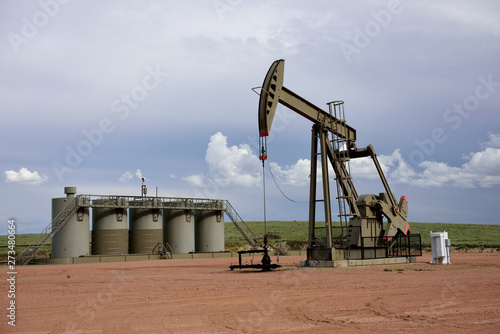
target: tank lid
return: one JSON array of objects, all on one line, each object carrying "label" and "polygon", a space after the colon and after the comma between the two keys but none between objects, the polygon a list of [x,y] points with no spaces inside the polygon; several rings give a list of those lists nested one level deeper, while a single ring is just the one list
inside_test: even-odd
[{"label": "tank lid", "polygon": [[68,197],[72,195],[76,194],[76,187],[65,187],[64,189],[64,193],[68,195]]}]

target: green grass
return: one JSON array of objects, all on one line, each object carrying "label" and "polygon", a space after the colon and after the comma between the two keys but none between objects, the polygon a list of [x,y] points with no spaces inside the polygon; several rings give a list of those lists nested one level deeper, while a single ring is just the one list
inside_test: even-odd
[{"label": "green grass", "polygon": [[[462,248],[469,247],[500,248],[500,225],[470,224],[430,223],[410,222],[410,230],[412,234],[421,234],[423,247],[430,247],[430,232],[439,232],[446,231],[451,241],[452,246]],[[280,240],[295,243],[305,243],[307,240],[308,222],[286,221],[271,221],[267,223],[267,233],[279,234]],[[225,227],[226,239],[226,244],[231,245],[244,244],[243,239],[232,223],[226,223]],[[264,234],[264,226],[263,222],[246,222],[247,225],[259,240]],[[324,226],[324,223],[316,223],[317,226]],[[333,224],[338,227],[338,222]]]},{"label": "green grass", "polygon": [[[25,245],[30,244],[33,239],[39,235],[37,234],[16,234],[16,239],[15,237],[16,245]],[[4,246],[7,245],[8,237],[7,235],[0,235],[0,246]]]},{"label": "green grass", "polygon": [[455,247],[473,247],[496,248],[500,247],[500,225],[470,224],[433,223],[410,223],[410,227],[411,233],[421,234],[422,238],[422,245],[430,247],[430,232],[440,232],[444,231],[448,232],[448,236],[451,241],[451,245]]},{"label": "green grass", "polygon": [[[422,238],[422,243],[424,247],[430,247],[430,231],[437,232],[447,231],[453,247],[464,248],[480,247],[483,248],[500,248],[500,225],[470,224],[428,223],[421,223],[415,222],[410,224],[410,229],[412,234],[421,234]],[[301,221],[271,221],[267,223],[267,233],[272,235],[270,243],[278,240],[287,242],[292,249],[296,249],[304,246],[307,241],[308,223]],[[247,244],[239,232],[231,222],[225,222],[225,240],[227,249],[235,249]],[[20,234],[16,236],[16,255],[25,248],[20,245],[29,245],[38,234]],[[264,233],[264,222],[246,222],[247,225],[260,241]],[[7,234],[0,236],[0,260],[6,259],[8,248],[6,247],[8,243]],[[50,252],[50,245],[46,245],[41,252]],[[317,227],[324,226],[324,223],[318,222]],[[333,224],[338,227],[338,222]],[[321,234],[321,229],[316,232]]]},{"label": "green grass", "polygon": [[[15,243],[16,247],[15,248],[16,256],[23,250],[39,235],[37,234],[16,234]],[[0,260],[7,260],[7,255],[9,250],[8,245],[8,235],[0,235]],[[50,245],[45,245],[41,250],[42,253],[50,253]]]}]

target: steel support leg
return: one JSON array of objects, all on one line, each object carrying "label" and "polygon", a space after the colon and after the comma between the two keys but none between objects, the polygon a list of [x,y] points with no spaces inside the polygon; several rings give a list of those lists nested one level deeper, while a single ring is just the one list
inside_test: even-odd
[{"label": "steel support leg", "polygon": [[323,195],[324,203],[325,219],[326,237],[327,241],[326,246],[327,248],[331,248],[333,244],[332,239],[332,227],[331,214],[330,191],[329,180],[327,151],[326,147],[328,139],[328,135],[326,131],[320,129],[321,160],[322,166]]},{"label": "steel support leg", "polygon": [[311,146],[311,154],[310,177],[310,187],[309,210],[309,220],[308,243],[308,248],[312,248],[315,237],[315,220],[316,198],[317,166],[317,150],[318,130],[317,126],[313,125],[312,129]]}]

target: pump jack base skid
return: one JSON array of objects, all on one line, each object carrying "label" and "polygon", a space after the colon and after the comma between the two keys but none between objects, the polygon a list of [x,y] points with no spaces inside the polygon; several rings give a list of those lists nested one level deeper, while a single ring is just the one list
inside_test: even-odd
[{"label": "pump jack base skid", "polygon": [[228,268],[230,268],[230,270],[239,269],[259,269],[262,271],[269,271],[273,269],[276,269],[281,267],[281,265],[273,264],[267,267],[265,267],[261,264],[251,264],[249,265],[232,265]]},{"label": "pump jack base skid", "polygon": [[[268,254],[268,250],[266,246],[263,250],[256,250],[238,251],[239,259],[239,264],[235,265],[231,264],[229,267],[231,271],[235,269],[260,269],[263,271],[268,271],[282,267],[276,263],[271,265],[271,260]],[[242,264],[242,254],[253,254],[255,253],[262,253],[263,255],[261,263],[257,264]]]}]

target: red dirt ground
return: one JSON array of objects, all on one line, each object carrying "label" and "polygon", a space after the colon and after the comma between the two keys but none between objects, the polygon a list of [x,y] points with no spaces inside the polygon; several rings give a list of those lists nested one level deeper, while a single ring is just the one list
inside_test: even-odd
[{"label": "red dirt ground", "polygon": [[[236,258],[188,260],[157,260],[133,262],[32,266],[18,267],[16,286],[16,328],[9,326],[5,314],[0,324],[0,333],[306,333],[500,333],[500,253],[451,253],[452,265],[429,265],[430,254],[426,253],[415,264],[327,269],[323,268],[299,268],[298,263],[303,257],[281,257],[282,268],[273,272],[243,271],[230,271],[228,267]],[[2,279],[1,307],[7,314],[8,301],[6,280]]]}]

